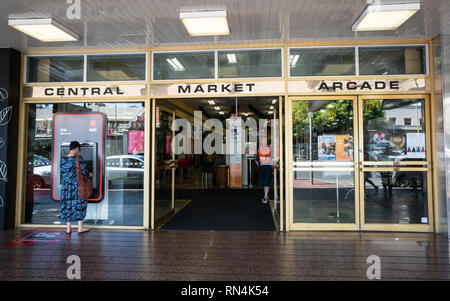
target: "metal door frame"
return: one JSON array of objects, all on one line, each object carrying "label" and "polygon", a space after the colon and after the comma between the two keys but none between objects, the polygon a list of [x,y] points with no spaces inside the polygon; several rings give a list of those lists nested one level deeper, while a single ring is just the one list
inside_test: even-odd
[{"label": "metal door frame", "polygon": [[[289,97],[286,102],[285,118],[285,141],[287,157],[285,161],[286,171],[286,223],[286,230],[327,230],[382,231],[434,232],[434,225],[432,159],[432,143],[431,139],[432,129],[431,125],[430,96],[427,94],[401,95],[394,95],[385,94],[381,95],[342,95],[310,96],[298,96]],[[355,200],[355,224],[343,223],[294,223],[293,218],[293,173],[297,170],[342,170],[342,168],[322,167],[314,167],[321,165],[321,163],[311,164],[300,164],[306,167],[295,167],[293,161],[293,152],[292,101],[307,101],[310,100],[353,100],[354,130],[354,164],[353,168],[354,172]],[[425,122],[426,144],[426,161],[411,161],[399,162],[395,164],[391,162],[372,162],[364,161],[363,124],[363,103],[364,99],[425,99]],[[364,171],[427,171],[427,194],[428,216],[428,224],[383,224],[365,223],[364,206]],[[307,168],[306,165],[312,165]],[[330,165],[328,161],[326,165]]]},{"label": "metal door frame", "polygon": [[[406,161],[394,162],[388,161],[384,162],[364,161],[363,124],[363,118],[358,118],[360,131],[359,132],[359,141],[361,141],[359,152],[359,166],[358,166],[360,177],[359,191],[361,203],[360,202],[361,230],[376,231],[399,231],[422,232],[433,232],[434,227],[433,193],[432,170],[432,155],[431,151],[432,147],[431,140],[431,125],[430,98],[428,94],[405,95],[387,95],[362,95],[358,96],[358,104],[359,116],[363,116],[363,103],[365,99],[391,99],[395,100],[410,99],[424,99],[425,104],[424,113],[425,119],[426,157],[426,161]],[[387,224],[371,223],[365,223],[364,182],[364,171],[392,172],[395,171],[419,171],[426,172],[427,186],[428,224],[397,224],[391,223]]]},{"label": "metal door frame", "polygon": [[[360,202],[359,200],[360,194],[355,192],[358,192],[359,174],[356,169],[359,163],[359,158],[356,154],[359,144],[358,125],[358,111],[357,96],[353,95],[346,95],[330,96],[309,96],[289,97],[286,103],[286,121],[285,144],[287,149],[286,168],[287,173],[286,180],[287,193],[288,199],[286,216],[287,220],[288,230],[338,230],[359,231],[360,210],[359,207]],[[336,167],[323,167],[325,162],[306,162],[295,167],[293,161],[293,149],[292,106],[292,102],[297,101],[310,101],[313,100],[348,100],[352,101],[353,107],[353,129],[354,149],[355,153],[353,162],[336,162],[333,164],[330,162],[326,162],[326,165],[336,165]],[[293,216],[294,216],[293,207],[293,173],[296,171],[314,171],[312,170],[347,171],[354,171],[355,198],[354,202],[355,214],[355,219],[354,223],[294,223]]]}]

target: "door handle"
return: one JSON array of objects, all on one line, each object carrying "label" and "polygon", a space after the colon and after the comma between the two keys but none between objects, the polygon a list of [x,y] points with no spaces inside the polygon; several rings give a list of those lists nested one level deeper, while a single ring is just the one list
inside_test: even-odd
[{"label": "door handle", "polygon": [[177,166],[177,160],[170,160],[169,163],[170,168],[176,168]]}]

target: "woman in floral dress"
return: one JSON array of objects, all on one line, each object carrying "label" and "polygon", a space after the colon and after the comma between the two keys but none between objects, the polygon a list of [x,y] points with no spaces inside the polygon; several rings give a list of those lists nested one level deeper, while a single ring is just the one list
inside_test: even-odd
[{"label": "woman in floral dress", "polygon": [[[61,222],[67,225],[66,233],[71,235],[71,227],[72,223],[78,223],[78,233],[80,234],[89,231],[89,229],[83,226],[83,220],[86,216],[87,200],[79,198],[78,193],[77,177],[76,156],[79,152],[81,147],[80,143],[76,141],[72,141],[69,146],[70,151],[68,155],[61,158],[61,163],[60,170],[62,178],[60,212]],[[87,166],[80,155],[80,168],[83,175],[91,175],[88,170]]]}]

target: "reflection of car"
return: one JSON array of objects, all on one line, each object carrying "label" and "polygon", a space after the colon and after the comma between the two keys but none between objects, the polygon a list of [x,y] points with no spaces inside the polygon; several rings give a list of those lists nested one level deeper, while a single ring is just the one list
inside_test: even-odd
[{"label": "reflection of car", "polygon": [[140,155],[116,155],[114,156],[108,156],[106,159],[106,175],[108,179],[108,187],[143,187],[144,167],[144,156]]},{"label": "reflection of car", "polygon": [[39,188],[48,187],[50,186],[51,178],[51,161],[47,159],[44,157],[38,155],[34,155],[33,168],[33,187],[35,188]]}]

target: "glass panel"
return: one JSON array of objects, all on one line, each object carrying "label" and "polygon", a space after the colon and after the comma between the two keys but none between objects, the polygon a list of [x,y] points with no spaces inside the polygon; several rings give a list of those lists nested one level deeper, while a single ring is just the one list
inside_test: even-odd
[{"label": "glass panel", "polygon": [[271,49],[267,50],[235,51],[237,50],[229,51],[219,51],[219,78],[237,78],[260,77],[281,77],[282,71],[281,50],[277,49]]},{"label": "glass panel", "polygon": [[294,171],[293,196],[293,214],[295,223],[355,223],[355,202],[354,171]]},{"label": "glass panel", "polygon": [[[144,193],[143,189],[144,159],[144,103],[57,103],[53,104],[28,104],[28,139],[26,185],[25,224],[60,224],[60,201],[52,198],[52,168],[53,120],[54,112],[101,112],[107,115],[107,121],[105,149],[106,160],[105,165],[104,198],[99,203],[88,202],[86,213],[85,222],[89,224],[141,226],[143,221],[143,201]],[[68,142],[72,141],[68,137]]]},{"label": "glass panel", "polygon": [[394,172],[364,172],[364,179],[365,223],[371,223],[420,224],[428,224],[427,172],[415,171],[396,171]]},{"label": "glass panel", "polygon": [[156,125],[155,149],[156,151],[156,168],[155,175],[156,173],[155,194],[155,220],[157,225],[172,209],[172,169],[170,166],[170,162],[172,159],[172,150],[171,146],[172,140],[172,132],[171,127],[173,119],[172,113],[170,113],[164,110],[159,106],[157,106],[156,113],[159,117],[159,121]]},{"label": "glass panel", "polygon": [[425,122],[425,99],[365,99],[363,105],[364,159],[366,161],[426,161],[426,135],[424,122]]},{"label": "glass panel", "polygon": [[194,52],[190,53],[186,52],[181,52],[177,53],[153,53],[153,80],[160,80],[183,79],[198,79],[215,78],[215,65],[214,52]]},{"label": "glass panel", "polygon": [[352,100],[315,100],[313,101],[296,101],[292,103],[293,133],[293,162],[310,161],[353,161],[354,156],[353,141],[353,104]]},{"label": "glass panel", "polygon": [[[294,168],[299,168],[303,166],[296,166],[294,162],[316,162],[325,161],[330,163],[338,161],[343,162],[352,162],[354,157],[353,136],[353,100],[315,100],[313,101],[296,101],[292,103],[293,111],[293,156]],[[309,223],[353,223],[355,219],[354,188],[354,170],[333,171],[329,170],[303,171],[294,171],[294,222]]]},{"label": "glass panel", "polygon": [[146,54],[119,54],[115,55],[87,55],[87,81],[116,81],[139,80],[145,80],[146,68]]},{"label": "glass panel", "polygon": [[346,75],[355,75],[355,48],[322,48],[320,49],[290,49],[290,56],[289,60],[290,64],[290,76],[323,76]]},{"label": "glass panel", "polygon": [[82,56],[55,56],[51,57],[47,56],[41,56],[37,57],[27,57],[27,82],[31,83],[40,82],[74,82],[83,81],[84,57]]},{"label": "glass panel", "polygon": [[359,47],[359,55],[360,75],[390,75],[413,74],[426,74],[426,69],[425,46],[412,46],[410,47]]}]

